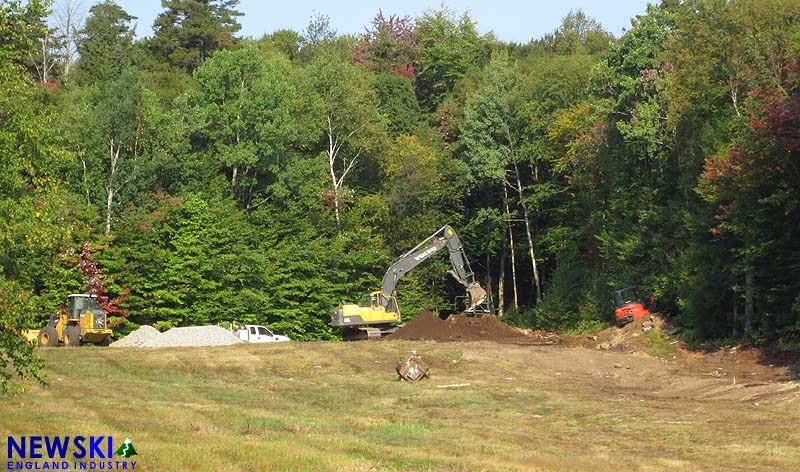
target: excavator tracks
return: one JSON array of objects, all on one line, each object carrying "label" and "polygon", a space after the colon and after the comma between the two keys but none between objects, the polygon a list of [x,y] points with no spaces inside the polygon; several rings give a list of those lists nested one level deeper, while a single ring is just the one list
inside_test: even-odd
[{"label": "excavator tracks", "polygon": [[399,326],[375,327],[362,326],[360,327],[353,327],[346,330],[342,340],[349,341],[375,340],[393,333],[399,328]]}]

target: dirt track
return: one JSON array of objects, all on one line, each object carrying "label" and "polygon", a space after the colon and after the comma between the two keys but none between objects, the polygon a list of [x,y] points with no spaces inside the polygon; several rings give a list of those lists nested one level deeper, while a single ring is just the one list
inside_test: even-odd
[{"label": "dirt track", "polygon": [[722,348],[711,352],[689,350],[677,340],[666,341],[666,351],[655,355],[648,354],[651,347],[645,339],[651,330],[668,330],[668,326],[660,317],[638,320],[621,329],[613,328],[585,335],[559,337],[545,333],[514,329],[492,317],[476,318],[457,316],[442,320],[428,313],[422,313],[388,338],[398,340],[424,340],[440,342],[481,341],[486,342],[471,342],[463,352],[464,358],[489,363],[512,362],[545,382],[554,382],[571,391],[588,391],[605,395],[635,398],[643,400],[733,400],[759,404],[800,403],[800,384],[791,362],[776,366],[762,350],[744,347]]},{"label": "dirt track", "polygon": [[553,346],[523,346],[485,342],[472,344],[462,352],[465,359],[487,363],[502,362],[512,359],[514,364],[524,365],[524,371],[531,374],[537,381],[548,384],[558,384],[560,390],[591,395],[601,395],[646,401],[705,400],[731,400],[747,402],[753,404],[773,404],[800,403],[800,383],[795,381],[759,380],[737,377],[715,375],[713,370],[707,373],[686,369],[682,362],[660,360],[641,353],[605,352],[579,347]]}]

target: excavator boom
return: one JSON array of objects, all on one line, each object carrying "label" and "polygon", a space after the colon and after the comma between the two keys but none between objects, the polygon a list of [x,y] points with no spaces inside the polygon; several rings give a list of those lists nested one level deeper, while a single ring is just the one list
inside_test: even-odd
[{"label": "excavator boom", "polygon": [[464,286],[468,294],[467,313],[475,313],[486,303],[487,293],[476,280],[459,237],[452,227],[445,225],[413,248],[398,258],[389,268],[382,279],[381,290],[370,294],[368,303],[358,305],[344,304],[334,311],[332,317],[332,325],[336,327],[357,327],[370,338],[392,332],[400,321],[400,313],[395,291],[398,281],[409,271],[441,250],[447,248],[452,268],[449,272],[456,280]]},{"label": "excavator boom", "polygon": [[450,274],[465,287],[470,297],[466,312],[472,312],[486,300],[486,293],[475,279],[459,237],[451,226],[445,225],[408,252],[399,257],[397,261],[389,268],[383,278],[381,289],[382,299],[382,305],[388,309],[395,292],[396,285],[400,278],[412,269],[445,247],[448,249],[451,266]]}]

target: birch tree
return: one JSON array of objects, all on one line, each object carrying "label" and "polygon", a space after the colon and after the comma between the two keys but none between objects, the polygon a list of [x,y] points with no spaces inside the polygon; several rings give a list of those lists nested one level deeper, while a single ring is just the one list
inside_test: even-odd
[{"label": "birch tree", "polygon": [[379,112],[379,99],[370,74],[353,63],[352,59],[341,53],[331,50],[327,53],[316,56],[307,69],[308,76],[320,100],[321,106],[320,112],[323,124],[324,132],[322,156],[326,159],[330,178],[332,202],[337,225],[341,224],[342,199],[345,182],[361,158],[377,150],[382,146],[386,131],[385,119]]},{"label": "birch tree", "polygon": [[259,195],[265,184],[272,180],[278,162],[285,159],[292,148],[310,141],[315,135],[305,118],[313,106],[303,90],[300,78],[287,59],[277,56],[265,59],[261,57],[255,47],[248,46],[235,51],[221,51],[206,61],[195,75],[200,87],[190,98],[191,111],[201,125],[194,132],[212,144],[209,147],[221,167],[229,176],[231,196],[249,210],[263,204],[270,195]]},{"label": "birch tree", "polygon": [[[531,219],[528,208],[524,203],[525,190],[519,168],[519,164],[521,157],[519,152],[520,140],[515,131],[514,118],[510,102],[516,81],[506,52],[498,51],[493,54],[485,72],[485,84],[476,96],[468,102],[462,127],[460,140],[465,150],[464,156],[477,176],[499,185],[507,186],[517,194],[517,203],[521,211],[528,241],[530,259],[537,302],[541,299],[541,284],[535,252]],[[507,222],[513,219],[509,207],[504,204]]]},{"label": "birch tree", "polygon": [[132,71],[127,71],[114,80],[97,85],[76,89],[68,96],[59,125],[64,146],[75,158],[76,174],[80,175],[82,191],[85,196],[87,205],[102,208],[104,235],[110,235],[120,194],[140,175],[143,163],[150,155],[145,144],[144,135],[148,126],[144,110],[145,101],[153,98],[143,87],[137,74]]},{"label": "birch tree", "polygon": [[62,48],[62,77],[66,78],[69,74],[77,56],[76,37],[79,30],[81,29],[84,17],[84,11],[83,3],[79,0],[61,0],[56,6],[54,13],[54,17],[57,29],[63,39]]}]

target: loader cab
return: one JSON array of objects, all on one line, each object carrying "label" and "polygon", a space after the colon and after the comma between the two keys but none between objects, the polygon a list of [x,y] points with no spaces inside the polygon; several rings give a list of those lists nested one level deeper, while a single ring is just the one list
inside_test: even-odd
[{"label": "loader cab", "polygon": [[97,304],[96,295],[80,294],[73,294],[68,296],[67,312],[69,319],[77,319],[85,314],[87,310],[96,311],[97,309]]}]

